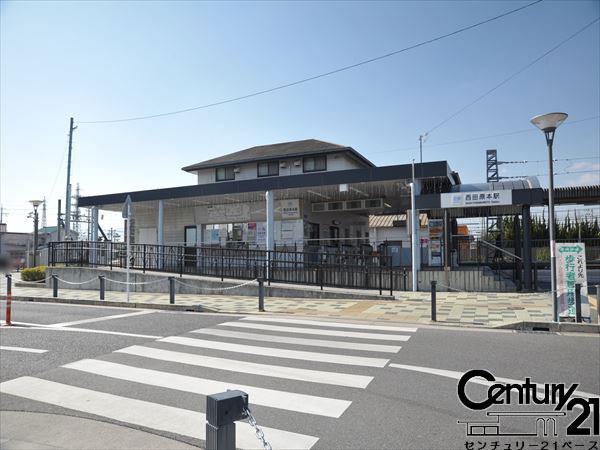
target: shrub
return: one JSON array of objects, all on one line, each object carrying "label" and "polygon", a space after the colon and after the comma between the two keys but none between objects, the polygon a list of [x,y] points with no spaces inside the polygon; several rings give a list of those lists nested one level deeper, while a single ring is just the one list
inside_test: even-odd
[{"label": "shrub", "polygon": [[46,272],[47,266],[38,266],[36,267],[23,269],[21,272],[21,279],[24,281],[37,281],[44,280],[46,276]]}]

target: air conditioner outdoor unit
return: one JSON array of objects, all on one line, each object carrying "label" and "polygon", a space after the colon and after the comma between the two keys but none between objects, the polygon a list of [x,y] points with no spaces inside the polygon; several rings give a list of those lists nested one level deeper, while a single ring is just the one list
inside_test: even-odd
[{"label": "air conditioner outdoor unit", "polygon": [[284,162],[280,162],[280,168],[284,169],[287,168],[287,162],[283,161]]},{"label": "air conditioner outdoor unit", "polygon": [[299,167],[301,166],[302,162],[301,160],[295,160],[294,162],[294,166]]},{"label": "air conditioner outdoor unit", "polygon": [[234,167],[233,172],[236,173],[240,173],[240,168],[238,167]]}]

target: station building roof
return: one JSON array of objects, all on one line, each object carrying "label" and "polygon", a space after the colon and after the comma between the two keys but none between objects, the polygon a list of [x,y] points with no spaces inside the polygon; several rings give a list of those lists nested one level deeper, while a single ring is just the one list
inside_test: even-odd
[{"label": "station building roof", "polygon": [[[410,196],[409,184],[413,175],[421,181],[423,193],[448,192],[451,186],[459,181],[458,174],[452,171],[445,160],[415,164],[407,164],[379,167],[370,167],[293,175],[194,185],[80,197],[78,204],[81,207],[97,206],[101,209],[119,211],[129,194],[134,204],[144,203],[149,207],[155,207],[151,203],[160,200],[168,201],[170,206],[194,206],[211,203],[243,202],[264,200],[264,192],[274,190],[276,199],[307,199],[313,201],[331,201],[376,198],[390,199],[391,203],[408,201]],[[340,189],[340,185],[346,185],[346,190]],[[393,204],[392,208],[397,208],[398,204]]]},{"label": "station building roof", "polygon": [[303,140],[256,146],[238,151],[181,168],[188,172],[193,172],[198,170],[219,167],[235,164],[239,164],[277,159],[300,157],[312,155],[319,155],[344,152],[350,154],[352,158],[356,160],[365,167],[376,167],[373,163],[351,147],[328,142],[314,139]]}]

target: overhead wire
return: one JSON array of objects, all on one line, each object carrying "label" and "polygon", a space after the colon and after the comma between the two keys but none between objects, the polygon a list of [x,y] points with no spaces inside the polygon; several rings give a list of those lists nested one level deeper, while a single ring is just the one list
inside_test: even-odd
[{"label": "overhead wire", "polygon": [[[546,163],[548,162],[547,158],[542,160],[527,160],[505,161],[498,161],[498,164],[518,164],[541,163]],[[600,155],[595,156],[584,157],[566,158],[559,158],[553,159],[553,162],[572,161],[588,160],[592,160],[596,159],[600,160]]]},{"label": "overhead wire", "polygon": [[[464,139],[444,142],[440,143],[427,145],[427,148],[457,144],[500,137],[502,137],[531,132],[539,132],[539,130],[531,126],[530,128],[497,134]],[[418,145],[413,147],[408,147],[396,149],[371,152],[371,154],[413,151],[418,149]],[[561,127],[567,126],[600,118],[600,115],[599,115],[576,120],[564,122]]]},{"label": "overhead wire", "polygon": [[460,114],[473,105],[498,89],[520,74],[525,71],[569,41],[577,36],[600,20],[600,16],[593,20],[545,52],[506,78],[496,85],[453,113],[448,117],[437,124],[426,133],[428,135]]},{"label": "overhead wire", "polygon": [[[598,174],[600,178],[600,171],[598,170],[582,170],[580,171],[570,171],[556,172],[555,171],[554,176],[571,174],[592,173],[598,173]],[[524,178],[546,176],[550,174],[548,173],[541,173],[543,174],[528,175],[530,174],[525,175],[507,176],[503,176],[499,178],[503,179]]]},{"label": "overhead wire", "polygon": [[79,124],[90,124],[113,123],[142,120],[184,113],[212,107],[234,102],[269,93],[330,76],[342,72],[391,57],[456,35],[516,13],[539,3],[544,0],[535,0],[535,1],[490,18],[433,38],[381,55],[312,76],[266,89],[231,98],[202,105],[156,114],[138,116],[125,118],[104,120],[94,120],[78,121]]}]

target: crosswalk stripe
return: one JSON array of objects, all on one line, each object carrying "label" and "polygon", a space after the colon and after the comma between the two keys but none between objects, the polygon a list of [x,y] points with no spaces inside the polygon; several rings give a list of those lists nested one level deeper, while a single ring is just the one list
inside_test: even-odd
[{"label": "crosswalk stripe", "polygon": [[67,364],[63,367],[93,374],[124,380],[204,395],[209,395],[234,389],[238,389],[248,393],[253,404],[317,415],[339,418],[350,405],[351,401],[308,395],[225,382],[136,367],[101,360],[85,359],[76,362]]},{"label": "crosswalk stripe", "polygon": [[269,325],[261,323],[251,323],[239,321],[231,322],[220,323],[219,326],[237,327],[263,330],[270,331],[277,331],[291,333],[306,334],[326,336],[332,336],[378,340],[401,341],[408,341],[411,337],[406,335],[368,333],[345,331],[332,330],[308,328],[279,326],[275,325]]},{"label": "crosswalk stripe", "polygon": [[280,378],[350,387],[364,388],[372,381],[373,377],[369,376],[304,369],[282,366],[261,364],[244,361],[212,357],[202,355],[171,351],[151,347],[137,346],[131,346],[123,349],[116,350],[116,353],[122,353],[160,360],[230,371]]},{"label": "crosswalk stripe", "polygon": [[321,321],[313,320],[271,317],[261,317],[253,316],[240,319],[242,320],[251,321],[285,323],[307,325],[313,325],[336,328],[344,328],[366,330],[391,331],[404,332],[413,333],[417,331],[417,328],[411,327],[401,327],[391,326],[358,324],[338,322]]},{"label": "crosswalk stripe", "polygon": [[293,344],[310,346],[334,348],[389,353],[397,353],[402,347],[396,346],[373,344],[359,343],[343,341],[324,340],[291,337],[266,334],[250,333],[222,330],[213,328],[211,329],[203,329],[192,331],[195,333],[224,337],[252,340]]},{"label": "crosswalk stripe", "polygon": [[11,346],[0,346],[0,350],[15,351],[20,352],[35,353],[37,354],[46,353],[48,350],[32,348],[19,347]]},{"label": "crosswalk stripe", "polygon": [[85,319],[72,321],[68,322],[56,323],[48,326],[55,327],[63,327],[91,323],[101,321],[111,320],[123,318],[130,318],[130,317],[143,315],[156,313],[158,310],[143,310],[134,312],[115,315],[104,316]]},{"label": "crosswalk stripe", "polygon": [[[104,417],[122,422],[205,440],[205,414],[194,411],[115,395],[32,377],[23,377],[0,383],[0,392]],[[309,449],[318,441],[317,437],[300,434],[271,428],[263,427],[266,438],[274,448],[288,448]],[[239,424],[236,428],[237,446],[243,448],[258,448],[258,443],[253,429],[245,424]]]},{"label": "crosswalk stripe", "polygon": [[353,356],[337,354],[302,351],[268,347],[253,346],[240,344],[175,336],[169,336],[158,341],[200,348],[211,349],[256,355],[292,359],[305,360],[338,364],[372,367],[384,367],[389,361],[389,359],[376,358]]}]

